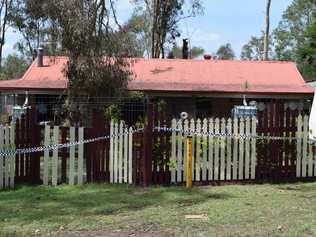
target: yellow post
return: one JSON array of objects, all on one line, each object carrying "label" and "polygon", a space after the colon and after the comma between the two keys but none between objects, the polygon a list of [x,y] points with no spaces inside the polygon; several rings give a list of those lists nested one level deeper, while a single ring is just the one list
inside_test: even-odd
[{"label": "yellow post", "polygon": [[188,136],[187,139],[187,148],[186,171],[187,176],[186,179],[186,187],[188,188],[192,188],[192,136]]}]

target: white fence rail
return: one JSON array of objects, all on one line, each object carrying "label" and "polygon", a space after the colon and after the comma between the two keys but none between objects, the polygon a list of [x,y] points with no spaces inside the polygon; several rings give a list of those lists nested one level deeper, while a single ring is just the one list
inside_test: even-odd
[{"label": "white fence rail", "polygon": [[[244,134],[256,136],[256,118],[239,119],[217,119],[191,120],[172,120],[172,128],[175,129],[194,132],[198,134],[193,136],[193,181],[221,181],[244,180],[251,180],[255,179],[256,159],[256,138],[251,138],[241,139],[237,137]],[[171,183],[184,182],[186,177],[185,171],[186,157],[186,138],[181,131],[172,131],[171,152],[171,158],[174,162],[175,166],[171,171]],[[227,134],[233,134],[237,136],[233,138],[228,136],[218,137],[208,136],[204,133]]]},{"label": "white fence rail", "polygon": [[111,138],[110,141],[110,158],[109,163],[110,179],[110,183],[125,183],[132,184],[133,182],[132,178],[133,170],[133,129],[126,126],[123,121],[119,123],[113,121],[111,122],[110,131]]},{"label": "white fence rail", "polygon": [[[79,184],[83,184],[84,180],[84,168],[83,170],[84,162],[83,156],[84,152],[84,144],[79,145],[70,147],[69,150],[69,166],[67,167],[68,181],[69,185]],[[60,160],[58,150],[53,150],[53,152],[46,151],[44,151],[43,178],[43,184],[57,186],[58,182],[58,178],[60,177],[61,171],[59,167]],[[60,127],[56,126],[52,127],[47,125],[45,126],[44,145],[46,146],[60,143]],[[84,128],[80,127],[79,128],[71,127],[69,129],[69,142],[75,142],[79,140],[83,140],[84,136]],[[76,128],[78,131],[78,135],[76,140]]]},{"label": "white fence rail", "polygon": [[[15,156],[6,157],[2,156],[0,156],[0,190],[8,188],[13,188],[15,183],[14,181],[15,177]],[[15,128],[14,124],[11,124],[11,126],[5,125],[7,126],[0,126],[0,150],[10,150],[15,149]]]}]

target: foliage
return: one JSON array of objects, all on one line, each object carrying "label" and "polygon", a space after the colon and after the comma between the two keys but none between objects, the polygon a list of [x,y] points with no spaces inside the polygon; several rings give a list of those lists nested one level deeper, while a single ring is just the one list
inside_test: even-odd
[{"label": "foliage", "polygon": [[[189,50],[189,58],[193,59],[196,58],[197,58],[203,55],[205,51],[202,47],[194,46],[190,49]],[[171,58],[183,58],[182,48],[175,45],[171,50],[173,57]]]},{"label": "foliage", "polygon": [[304,45],[306,40],[305,33],[306,28],[310,25],[312,18],[312,14],[316,7],[316,0],[294,0],[290,6],[286,10],[283,14],[282,19],[277,27],[273,33],[275,51],[275,55],[276,59],[281,60],[286,60],[295,61],[300,64],[296,54],[297,49]]},{"label": "foliage", "polygon": [[116,34],[116,39],[119,40],[121,47],[121,51],[129,57],[143,57],[146,49],[146,44],[144,44],[145,36],[143,35],[146,28],[146,23],[145,18],[141,15],[139,15],[133,14],[126,24],[124,24]]},{"label": "foliage", "polygon": [[195,16],[202,13],[202,1],[200,0],[156,0],[134,0],[138,7],[137,10],[139,12],[145,17],[148,27],[146,31],[148,32],[147,37],[151,40],[149,40],[151,48],[151,54],[150,56],[154,58],[165,57],[165,47],[167,43],[174,43],[176,38],[180,36],[180,32],[178,28],[179,23],[184,19]]},{"label": "foliage", "polygon": [[[51,30],[56,31],[60,37],[60,43],[64,52],[69,58],[68,62],[65,68],[64,72],[69,81],[67,93],[68,97],[66,105],[69,111],[70,120],[74,123],[78,123],[76,114],[80,114],[78,103],[95,103],[96,97],[116,97],[123,96],[126,92],[127,83],[131,74],[129,66],[130,61],[122,57],[125,51],[121,44],[121,34],[119,33],[122,29],[120,25],[115,26],[110,22],[114,21],[117,22],[116,18],[115,5],[113,0],[106,1],[100,0],[85,0],[81,1],[73,0],[58,0],[54,1],[45,1],[42,5],[41,11],[51,24]],[[88,109],[94,109],[90,105]]]},{"label": "foliage", "polygon": [[242,48],[241,55],[241,59],[244,60],[263,60],[264,39],[264,37],[262,36],[260,37],[252,36],[248,43],[243,46]]},{"label": "foliage", "polygon": [[[243,46],[242,48],[241,55],[241,59],[244,60],[252,60],[256,61],[260,60],[264,60],[264,34],[262,31],[262,35],[260,37],[252,36],[248,43]],[[270,36],[270,41],[269,39],[270,44],[269,49],[269,54],[268,58],[272,58],[271,59],[276,58],[274,57],[273,48],[273,43],[272,36]]]},{"label": "foliage", "polygon": [[64,53],[62,53],[60,33],[55,26],[53,21],[49,19],[47,12],[45,1],[35,0],[14,0],[12,10],[10,14],[10,25],[15,29],[22,35],[23,39],[17,43],[16,43],[15,47],[21,54],[30,59],[34,55],[36,50],[40,47],[44,47],[45,51],[48,55],[60,55]]},{"label": "foliage", "polygon": [[[285,11],[282,16],[282,18],[278,26],[272,33],[269,40],[269,52],[270,52],[268,56],[270,59],[284,61],[293,61],[297,63],[300,68],[301,59],[298,55],[297,50],[303,46],[306,41],[306,37],[305,32],[307,28],[312,22],[312,14],[316,7],[316,0],[294,0]],[[252,36],[249,42],[243,46],[241,56],[243,60],[264,60],[264,33],[262,33],[262,36]]]},{"label": "foliage", "polygon": [[315,10],[313,19],[311,25],[307,28],[305,38],[306,38],[305,43],[298,51],[298,58],[300,62],[300,68],[306,77],[311,78],[316,78],[316,10]]},{"label": "foliage", "polygon": [[27,69],[29,65],[29,61],[27,61],[24,57],[14,54],[12,55],[8,55],[5,59],[2,67],[0,71],[0,80],[18,79],[22,77]]},{"label": "foliage", "polygon": [[109,106],[105,109],[105,117],[110,120],[113,120],[115,122],[119,122],[121,118],[122,114],[121,108],[120,105],[116,104],[113,104]]},{"label": "foliage", "polygon": [[227,44],[220,46],[216,53],[216,58],[222,60],[233,60],[235,58],[235,54],[230,43],[227,43]]}]

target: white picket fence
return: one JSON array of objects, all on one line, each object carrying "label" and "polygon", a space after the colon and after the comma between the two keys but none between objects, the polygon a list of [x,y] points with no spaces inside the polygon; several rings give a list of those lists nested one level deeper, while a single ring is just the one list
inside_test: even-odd
[{"label": "white picket fence", "polygon": [[[84,152],[84,144],[80,144],[76,146],[71,146],[69,149],[69,167],[67,167],[67,173],[69,174],[68,183],[71,185],[77,184],[81,185],[84,181],[84,168],[83,170],[84,162],[83,156]],[[57,186],[58,182],[58,178],[61,174],[61,170],[59,167],[59,161],[58,150],[54,149],[53,152],[44,151],[43,185],[50,185]],[[56,144],[60,144],[60,127],[56,126],[53,127],[46,125],[45,128],[44,145],[46,146]],[[77,128],[73,127],[69,127],[69,142],[73,142],[80,141],[84,139],[84,128],[82,127]],[[76,128],[78,131],[78,139],[76,139]]]},{"label": "white picket fence", "polygon": [[[15,168],[15,156],[6,157],[2,156],[0,156],[0,190],[8,188],[14,188]],[[15,148],[15,128],[14,124],[11,124],[11,126],[5,125],[7,126],[0,126],[0,150],[14,150]]]},{"label": "white picket fence", "polygon": [[[239,119],[217,119],[191,120],[172,120],[172,128],[187,131],[193,131],[200,135],[193,135],[193,181],[220,181],[243,180],[251,180],[255,179],[256,161],[256,138],[251,138],[243,139],[228,137],[214,137],[205,135],[205,133],[244,135],[243,134],[256,136],[256,118]],[[185,165],[187,155],[186,138],[181,132],[172,131],[172,145],[171,158],[176,167],[171,170],[171,183],[185,182],[186,177]]]},{"label": "white picket fence", "polygon": [[316,154],[313,154],[312,149],[312,145],[310,144],[308,139],[309,135],[309,116],[303,116],[299,115],[297,119],[297,132],[296,136],[298,140],[297,141],[297,149],[296,174],[297,178],[315,177],[316,175]]},{"label": "white picket fence", "polygon": [[110,183],[125,183],[132,184],[133,182],[132,175],[133,177],[133,129],[127,127],[123,121],[119,123],[111,121],[110,132],[111,137],[110,142],[110,158],[109,163],[110,179]]}]

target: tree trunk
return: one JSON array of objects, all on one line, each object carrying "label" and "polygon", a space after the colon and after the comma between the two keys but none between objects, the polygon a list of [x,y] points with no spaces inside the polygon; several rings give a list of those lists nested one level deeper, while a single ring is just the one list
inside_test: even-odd
[{"label": "tree trunk", "polygon": [[271,0],[266,0],[266,18],[265,29],[264,46],[264,60],[269,60],[269,47],[270,41],[269,43],[270,29],[270,14]]},{"label": "tree trunk", "polygon": [[3,18],[1,19],[2,23],[1,28],[1,34],[0,51],[0,68],[2,68],[2,63],[3,51],[3,47],[5,43],[5,36],[7,24],[8,10],[9,6],[11,6],[11,4],[12,0],[8,1],[9,0],[4,0],[0,3],[2,4],[1,12],[1,16],[3,13]]}]

